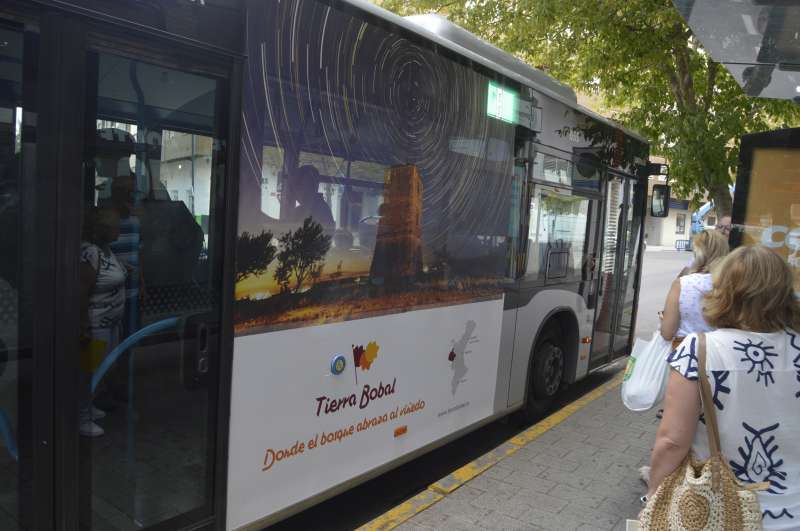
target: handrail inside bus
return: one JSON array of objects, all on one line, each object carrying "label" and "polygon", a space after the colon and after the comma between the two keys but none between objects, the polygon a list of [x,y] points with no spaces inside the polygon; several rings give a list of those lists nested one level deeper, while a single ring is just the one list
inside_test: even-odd
[{"label": "handrail inside bus", "polygon": [[108,371],[123,353],[144,338],[155,333],[177,326],[179,319],[178,317],[171,317],[151,324],[146,326],[129,336],[110,352],[99,366],[92,376],[91,387],[92,395],[95,391],[97,386]]},{"label": "handrail inside bus", "polygon": [[11,423],[9,418],[5,411],[0,410],[0,434],[6,446],[8,452],[14,461],[18,462],[19,460],[18,450],[15,438],[11,427]]}]

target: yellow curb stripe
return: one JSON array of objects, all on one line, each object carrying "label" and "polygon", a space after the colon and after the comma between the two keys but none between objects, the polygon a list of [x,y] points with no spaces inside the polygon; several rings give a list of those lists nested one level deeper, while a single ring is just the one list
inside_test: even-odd
[{"label": "yellow curb stripe", "polygon": [[547,431],[566,420],[569,417],[595,400],[603,396],[620,385],[622,382],[624,374],[619,372],[613,379],[593,390],[577,400],[569,404],[511,439],[509,441],[520,446],[523,446],[533,441]]},{"label": "yellow curb stripe", "polygon": [[357,531],[383,531],[393,529],[417,514],[444,498],[442,494],[426,489],[419,494],[409,499],[366,524],[360,527]]},{"label": "yellow curb stripe", "polygon": [[622,371],[611,380],[564,407],[496,448],[465,465],[431,485],[425,490],[361,527],[356,531],[386,531],[394,528],[442,500],[449,494],[516,452],[594,401],[616,388],[622,383],[624,375]]},{"label": "yellow curb stripe", "polygon": [[521,446],[507,442],[465,465],[428,487],[430,489],[445,495],[454,491],[467,482],[473,479],[496,464],[519,450]]}]

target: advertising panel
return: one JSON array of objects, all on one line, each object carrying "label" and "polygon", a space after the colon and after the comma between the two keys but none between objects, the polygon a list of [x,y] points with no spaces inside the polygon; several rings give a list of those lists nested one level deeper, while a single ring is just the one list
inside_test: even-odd
[{"label": "advertising panel", "polygon": [[227,529],[236,529],[317,494],[492,415],[497,374],[503,299],[446,307],[243,337],[235,339],[230,433]]},{"label": "advertising panel", "polygon": [[315,0],[291,0],[283,2],[250,2],[248,13],[248,58],[244,98],[234,327],[240,336],[500,298],[516,241],[509,229],[515,190],[512,186],[516,127],[486,111],[491,89],[501,91],[499,82],[354,14]]},{"label": "advertising panel", "polygon": [[[756,243],[761,243],[771,248],[785,258],[798,274],[800,263],[800,148],[778,148],[754,147],[750,171],[749,192],[746,198],[745,214],[742,225],[742,243],[746,245]],[[796,276],[796,289],[800,290],[800,276]]]}]

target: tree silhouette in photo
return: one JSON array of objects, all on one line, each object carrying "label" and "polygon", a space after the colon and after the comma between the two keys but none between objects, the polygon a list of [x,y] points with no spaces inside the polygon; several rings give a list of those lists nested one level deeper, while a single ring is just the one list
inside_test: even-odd
[{"label": "tree silhouette in photo", "polygon": [[[274,279],[281,285],[281,293],[291,292],[296,293],[302,288],[304,282],[312,277],[312,273],[319,270],[321,275],[321,267],[324,263],[324,259],[331,246],[332,237],[324,234],[324,228],[309,216],[304,221],[303,225],[294,231],[290,231],[282,235],[279,240],[281,249],[277,256],[278,266],[274,274]],[[290,287],[293,279],[294,286]]]},{"label": "tree silhouette in photo", "polygon": [[239,282],[250,276],[263,274],[274,259],[277,251],[272,243],[273,235],[270,231],[263,231],[257,235],[253,235],[248,232],[244,232],[237,238],[236,259],[236,282]]}]

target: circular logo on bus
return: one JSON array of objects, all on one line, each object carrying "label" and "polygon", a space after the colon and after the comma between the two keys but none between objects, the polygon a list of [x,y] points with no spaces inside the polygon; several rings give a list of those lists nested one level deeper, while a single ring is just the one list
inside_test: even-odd
[{"label": "circular logo on bus", "polygon": [[346,366],[346,359],[342,354],[337,354],[332,358],[331,363],[331,371],[334,375],[338,375],[342,373]]}]

